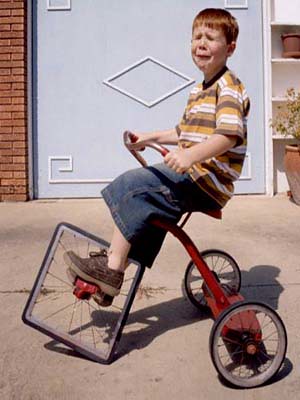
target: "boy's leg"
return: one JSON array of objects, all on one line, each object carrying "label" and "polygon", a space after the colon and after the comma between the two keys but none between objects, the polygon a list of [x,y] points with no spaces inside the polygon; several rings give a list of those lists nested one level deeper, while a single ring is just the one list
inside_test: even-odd
[{"label": "boy's leg", "polygon": [[[97,284],[99,288],[103,288],[105,291],[99,289],[95,295],[93,295],[94,300],[101,306],[109,306],[112,304],[113,298],[117,293],[115,290],[121,287],[123,280],[124,272],[127,266],[127,258],[131,245],[124,237],[116,225],[114,227],[111,244],[107,253],[105,250],[95,253],[91,253],[89,258],[83,259],[71,251],[65,253],[64,258],[73,275],[78,276],[83,279],[89,281],[94,280],[92,282]],[[114,292],[108,292],[107,285],[113,286],[109,288]],[[103,271],[103,269],[107,269],[107,271]],[[110,270],[110,274],[106,273]]]},{"label": "boy's leg", "polygon": [[[128,264],[128,255],[132,249],[130,256],[144,261],[145,265],[151,266],[163,242],[166,232],[153,226],[149,228],[148,233],[140,236],[135,246],[132,246],[123,235],[115,223],[110,247],[108,251],[104,250],[97,252],[91,252],[89,258],[82,258],[77,255],[73,251],[69,251],[64,254],[64,260],[74,274],[82,279],[97,284],[102,289],[104,293],[112,297],[116,296],[120,291],[124,276],[124,272]],[[107,306],[111,304],[112,299],[104,298],[104,302],[102,302],[103,295],[101,293],[98,303]]]},{"label": "boy's leg", "polygon": [[[107,252],[91,253],[89,258],[83,259],[72,251],[65,253],[65,261],[73,273],[84,280],[95,283],[107,294],[114,296],[119,293],[123,280],[128,255],[145,266],[151,266],[165,236],[165,232],[150,225],[147,219],[153,214],[159,215],[161,210],[169,211],[166,216],[173,219],[175,210],[177,220],[178,207],[170,203],[169,189],[165,185],[161,178],[169,180],[164,173],[160,173],[155,169],[148,169],[140,168],[123,174],[119,177],[102,192],[114,218],[115,226],[110,248]],[[174,174],[171,170],[163,166],[163,169]]]},{"label": "boy's leg", "polygon": [[164,165],[160,164],[156,166],[129,171],[120,176],[102,191],[104,199],[109,207],[116,225],[114,232],[110,249],[107,254],[91,254],[90,259],[82,259],[72,252],[66,253],[68,264],[72,270],[85,280],[93,282],[99,286],[103,291],[111,296],[119,294],[123,280],[127,257],[131,258],[146,266],[151,267],[167,232],[154,226],[150,223],[152,218],[165,218],[176,223],[184,212],[200,209],[201,205],[207,204],[207,196],[202,193],[187,175],[183,176],[176,173]]},{"label": "boy's leg", "polygon": [[127,259],[131,246],[132,245],[128,242],[120,231],[116,224],[114,224],[113,234],[110,247],[108,253],[108,267],[113,270],[117,270],[123,272],[124,272],[127,266]]}]

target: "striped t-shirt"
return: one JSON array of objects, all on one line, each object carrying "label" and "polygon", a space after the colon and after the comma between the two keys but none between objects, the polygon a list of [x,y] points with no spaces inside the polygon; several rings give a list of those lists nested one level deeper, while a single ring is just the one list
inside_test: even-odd
[{"label": "striped t-shirt", "polygon": [[247,137],[247,118],[250,106],[250,102],[245,89],[243,85],[233,72],[225,68],[223,74],[207,87],[202,84],[198,85],[192,89],[188,101],[182,120],[176,127],[177,132],[179,136],[179,147],[186,148],[205,141],[213,134],[219,134],[232,136],[236,136],[238,140],[235,147],[221,155],[193,165],[188,172],[189,172],[193,180],[208,194],[213,197],[222,208],[233,195],[233,182],[239,178],[242,168],[246,153]]}]

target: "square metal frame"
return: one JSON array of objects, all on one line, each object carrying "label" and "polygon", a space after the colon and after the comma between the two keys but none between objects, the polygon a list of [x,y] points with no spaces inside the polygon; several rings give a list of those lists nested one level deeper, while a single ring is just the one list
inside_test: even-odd
[{"label": "square metal frame", "polygon": [[39,295],[50,265],[51,259],[57,246],[59,239],[63,232],[67,230],[73,232],[82,237],[87,238],[96,244],[108,247],[109,244],[105,241],[75,226],[68,223],[63,222],[58,224],[54,232],[43,261],[28,299],[22,315],[22,319],[25,324],[41,332],[55,340],[62,343],[88,358],[101,363],[107,364],[111,363],[115,355],[116,347],[119,342],[131,308],[135,295],[145,271],[145,267],[132,260],[129,261],[137,266],[135,274],[122,310],[116,324],[106,352],[95,349],[85,345],[66,333],[57,331],[54,327],[34,317],[33,312],[36,300]]}]

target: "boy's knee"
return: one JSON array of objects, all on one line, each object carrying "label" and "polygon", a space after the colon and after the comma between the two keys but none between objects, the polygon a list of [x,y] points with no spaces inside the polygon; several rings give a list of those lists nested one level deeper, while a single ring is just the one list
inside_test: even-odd
[{"label": "boy's knee", "polygon": [[125,172],[118,177],[115,182],[117,184],[122,186],[123,190],[126,188],[126,190],[131,191],[135,181],[135,176],[136,174],[132,171],[129,171]]},{"label": "boy's knee", "polygon": [[120,184],[124,187],[126,187],[129,191],[133,190],[137,187],[141,187],[141,185],[145,185],[147,181],[147,176],[149,176],[149,172],[144,168],[139,168],[135,169],[129,170],[123,173],[114,180],[115,184]]}]

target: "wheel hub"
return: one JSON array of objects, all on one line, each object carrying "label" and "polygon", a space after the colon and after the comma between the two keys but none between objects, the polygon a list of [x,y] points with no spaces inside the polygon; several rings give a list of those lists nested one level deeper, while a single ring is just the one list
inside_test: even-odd
[{"label": "wheel hub", "polygon": [[257,346],[253,343],[251,343],[246,346],[246,350],[247,354],[252,355],[254,355],[257,351]]},{"label": "wheel hub", "polygon": [[250,333],[244,333],[242,336],[242,341],[244,349],[247,354],[252,355],[256,354],[258,350],[258,343],[251,337]]}]

